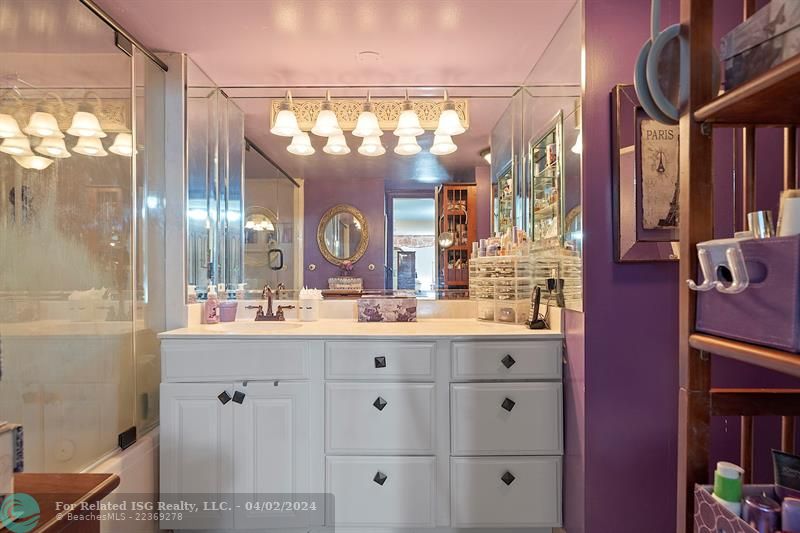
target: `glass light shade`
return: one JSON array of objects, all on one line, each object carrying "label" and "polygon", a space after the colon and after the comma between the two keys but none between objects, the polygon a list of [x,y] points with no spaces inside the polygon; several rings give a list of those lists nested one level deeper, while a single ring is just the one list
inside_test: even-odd
[{"label": "glass light shade", "polygon": [[358,149],[359,153],[366,156],[379,156],[385,154],[386,148],[381,144],[380,136],[374,135],[365,137]]},{"label": "glass light shade", "polygon": [[98,118],[92,113],[84,111],[77,111],[73,117],[70,128],[66,131],[69,135],[80,137],[101,138],[108,136],[101,128]]},{"label": "glass light shade", "polygon": [[571,148],[571,152],[575,154],[580,155],[582,152],[582,132],[579,132],[576,141],[572,147]]},{"label": "glass light shade", "polygon": [[134,153],[132,133],[118,133],[113,143],[109,148],[109,151],[117,155],[131,158]]},{"label": "glass light shade", "polygon": [[396,147],[394,148],[394,152],[399,155],[414,155],[420,152],[421,148],[417,142],[415,136],[401,136]]},{"label": "glass light shade", "polygon": [[22,136],[20,137],[6,138],[0,145],[0,152],[2,152],[14,156],[35,156],[31,148],[29,138]]},{"label": "glass light shade", "polygon": [[106,156],[108,155],[103,146],[99,138],[95,137],[80,137],[77,144],[73,149],[74,152],[87,156],[100,157]]},{"label": "glass light shade", "polygon": [[406,104],[399,117],[397,127],[394,131],[394,135],[401,137],[415,137],[423,134],[424,131],[420,124],[419,117],[413,109],[410,104]]},{"label": "glass light shade", "polygon": [[383,133],[379,126],[378,118],[373,111],[371,103],[365,103],[363,109],[359,115],[357,121],[356,126],[352,133],[354,136],[366,138],[373,136],[381,136]]},{"label": "glass light shade", "polygon": [[466,131],[461,122],[456,111],[452,107],[452,102],[449,107],[451,108],[445,107],[440,115],[437,129],[435,131],[435,135],[450,136],[462,134]]},{"label": "glass light shade", "polygon": [[43,170],[50,166],[54,161],[45,157],[33,155],[35,156],[13,156],[13,159],[21,166],[26,169],[39,170]]},{"label": "glass light shade", "polygon": [[335,155],[344,155],[350,153],[350,148],[346,145],[346,140],[343,134],[329,136],[327,144],[323,147],[323,151],[328,154]]},{"label": "glass light shade", "polygon": [[64,134],[60,130],[56,118],[50,113],[37,111],[32,114],[27,125],[23,130],[26,134],[44,138],[51,137],[63,138]]},{"label": "glass light shade", "polygon": [[7,114],[0,114],[0,138],[22,137],[23,135],[15,118]]},{"label": "glass light shade", "polygon": [[486,149],[480,153],[481,157],[489,164],[491,164],[491,153],[490,149]]},{"label": "glass light shade", "polygon": [[340,135],[343,133],[339,125],[337,117],[328,102],[323,102],[321,110],[311,131],[314,134],[319,136],[328,137]]},{"label": "glass light shade", "polygon": [[449,135],[443,135],[435,134],[434,142],[430,150],[431,153],[438,156],[448,155],[456,151],[458,147],[453,142]]},{"label": "glass light shade", "polygon": [[285,104],[277,113],[274,124],[270,131],[273,135],[288,137],[292,137],[301,133],[295,113],[290,109],[288,104]]},{"label": "glass light shade", "polygon": [[40,154],[50,157],[57,158],[67,158],[72,156],[65,146],[64,138],[54,136],[52,137],[47,137],[43,138],[39,145],[33,149]]},{"label": "glass light shade", "polygon": [[295,155],[306,156],[314,154],[315,150],[311,143],[309,134],[306,132],[300,132],[300,134],[294,136],[290,144],[286,150]]}]

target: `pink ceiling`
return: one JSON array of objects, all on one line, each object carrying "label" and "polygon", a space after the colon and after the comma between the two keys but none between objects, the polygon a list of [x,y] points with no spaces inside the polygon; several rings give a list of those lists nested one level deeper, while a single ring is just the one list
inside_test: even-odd
[{"label": "pink ceiling", "polygon": [[[239,0],[99,0],[98,4],[147,46],[156,50],[186,52],[221,86],[242,85],[288,86],[293,85],[520,85],[574,4],[573,0]],[[359,62],[356,53],[366,50],[380,52],[381,60],[377,62]]]}]

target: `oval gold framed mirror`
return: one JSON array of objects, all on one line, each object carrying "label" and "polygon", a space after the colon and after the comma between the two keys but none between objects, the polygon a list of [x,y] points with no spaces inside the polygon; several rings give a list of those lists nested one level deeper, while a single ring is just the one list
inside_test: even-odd
[{"label": "oval gold framed mirror", "polygon": [[345,204],[339,204],[329,209],[322,217],[319,224],[317,234],[317,243],[321,253],[327,261],[335,265],[340,266],[346,261],[354,263],[360,259],[365,254],[369,240],[368,224],[362,212],[353,206]]}]

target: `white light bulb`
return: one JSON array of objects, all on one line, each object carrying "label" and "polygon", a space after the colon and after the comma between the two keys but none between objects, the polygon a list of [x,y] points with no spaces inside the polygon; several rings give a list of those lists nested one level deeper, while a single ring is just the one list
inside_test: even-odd
[{"label": "white light bulb", "polygon": [[458,147],[453,142],[449,135],[443,135],[435,134],[434,142],[430,150],[431,153],[438,156],[448,155],[456,151]]},{"label": "white light bulb", "polygon": [[382,144],[379,136],[366,136],[363,140],[358,149],[359,153],[366,156],[379,156],[385,154],[386,150]]},{"label": "white light bulb", "polygon": [[373,111],[373,106],[369,101],[364,104],[361,112],[358,117],[356,126],[352,133],[355,136],[364,138],[374,136],[381,136],[383,133],[379,126],[378,118]]},{"label": "white light bulb", "polygon": [[30,146],[30,140],[26,137],[18,137],[6,138],[0,145],[0,152],[2,152],[14,156],[34,156]]},{"label": "white light bulb", "polygon": [[287,149],[291,154],[302,156],[308,156],[314,154],[315,150],[311,144],[310,137],[307,132],[300,132],[300,134],[293,137],[291,142]]},{"label": "white light bulb", "polygon": [[56,158],[67,158],[71,156],[65,145],[64,141],[63,137],[45,137],[34,150],[43,155]]},{"label": "white light bulb", "polygon": [[73,149],[74,152],[87,156],[98,157],[108,156],[99,138],[95,137],[80,137],[77,144]]},{"label": "white light bulb", "polygon": [[423,134],[424,131],[420,124],[419,118],[410,102],[406,102],[403,106],[403,110],[399,117],[397,126],[393,133],[399,137],[415,137]]},{"label": "white light bulb", "polygon": [[335,155],[344,155],[350,153],[350,149],[346,143],[346,140],[343,134],[330,136],[325,146],[323,147],[323,151],[328,154]]},{"label": "white light bulb", "polygon": [[462,125],[459,117],[451,101],[445,101],[443,110],[439,118],[437,129],[435,131],[435,135],[443,135],[452,136],[461,134],[466,131]]},{"label": "white light bulb", "polygon": [[271,133],[275,135],[287,137],[292,137],[301,133],[295,113],[289,107],[287,103],[285,108],[279,110],[273,126],[270,130]]},{"label": "white light bulb", "polygon": [[18,124],[15,118],[8,114],[0,114],[0,138],[22,137],[23,133],[20,129]]},{"label": "white light bulb", "polygon": [[52,114],[44,112],[37,112],[32,113],[27,126],[23,130],[26,134],[44,138],[47,137],[54,137],[63,138],[64,134],[60,130],[56,119]]},{"label": "white light bulb", "polygon": [[39,170],[44,170],[52,164],[54,160],[39,156],[13,156],[13,159],[21,166],[26,169]]},{"label": "white light bulb", "polygon": [[394,148],[394,152],[399,155],[414,155],[420,152],[421,148],[417,142],[415,136],[400,136],[397,146]]},{"label": "white light bulb", "polygon": [[108,150],[115,154],[126,157],[131,157],[134,153],[132,133],[118,133],[112,145]]},{"label": "white light bulb", "polygon": [[84,111],[77,111],[73,117],[71,125],[67,132],[69,135],[80,137],[103,138],[108,135],[101,128],[98,118],[92,113]]}]

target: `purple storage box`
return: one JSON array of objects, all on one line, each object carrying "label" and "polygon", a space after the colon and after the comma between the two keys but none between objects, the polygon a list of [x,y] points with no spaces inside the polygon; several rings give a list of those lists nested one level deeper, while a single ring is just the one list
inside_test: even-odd
[{"label": "purple storage box", "polygon": [[223,301],[219,303],[219,310],[220,322],[231,322],[235,321],[237,313],[238,307],[238,301]]},{"label": "purple storage box", "polygon": [[[694,493],[694,533],[759,533],[756,529],[750,526],[743,520],[716,502],[712,496],[713,486],[706,486],[696,485]],[[743,496],[759,496],[763,494],[777,501],[773,485],[744,485],[743,490]]]},{"label": "purple storage box", "polygon": [[767,239],[742,241],[740,245],[750,279],[749,288],[738,294],[726,294],[713,290],[698,293],[696,327],[697,331],[792,352],[800,352],[800,235]]}]

